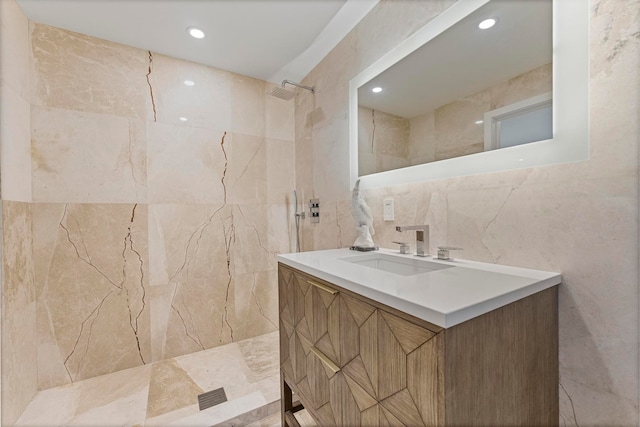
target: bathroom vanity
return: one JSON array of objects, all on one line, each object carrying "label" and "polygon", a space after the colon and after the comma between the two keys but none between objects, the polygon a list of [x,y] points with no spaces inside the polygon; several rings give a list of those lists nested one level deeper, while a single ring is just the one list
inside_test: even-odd
[{"label": "bathroom vanity", "polygon": [[278,257],[280,352],[283,425],[299,425],[292,412],[304,407],[320,426],[365,426],[558,425],[558,334],[557,289],[562,277],[555,273],[461,260],[441,261],[384,250],[364,254],[344,249],[282,255]]}]

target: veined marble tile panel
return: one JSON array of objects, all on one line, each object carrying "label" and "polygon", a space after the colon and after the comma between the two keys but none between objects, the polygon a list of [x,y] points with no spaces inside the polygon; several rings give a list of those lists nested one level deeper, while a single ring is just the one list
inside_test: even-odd
[{"label": "veined marble tile panel", "polygon": [[150,243],[152,298],[151,306],[153,359],[158,360],[213,347],[275,330],[277,295],[275,274],[275,257],[278,253],[281,230],[271,231],[266,213],[267,206],[150,205]]},{"label": "veined marble tile panel", "polygon": [[33,186],[33,198],[36,202],[89,203],[133,203],[146,201],[146,167],[145,126],[142,120],[117,116],[43,107],[33,105],[31,111]]},{"label": "veined marble tile panel", "polygon": [[2,201],[2,357],[2,425],[13,424],[37,391],[36,350],[35,330],[36,322],[33,255],[32,257],[32,209],[29,203]]},{"label": "veined marble tile panel", "polygon": [[148,191],[150,203],[222,204],[228,196],[229,186],[227,172],[230,160],[230,147],[234,142],[235,136],[223,130],[193,127],[189,125],[154,123],[148,122],[147,127]]},{"label": "veined marble tile panel", "polygon": [[35,105],[128,117],[134,119],[153,120],[153,114],[151,90],[147,78],[152,62],[147,51],[46,25],[30,22],[33,70],[31,103]]},{"label": "veined marble tile panel", "polygon": [[[231,92],[233,73],[203,65],[178,59],[155,53],[151,53],[152,68],[149,77],[149,83],[154,95],[154,104],[156,115],[153,121],[170,124],[185,124],[189,126],[214,130],[231,129]],[[188,86],[183,83],[188,80],[196,85]],[[187,118],[186,122],[180,121],[181,117]]]},{"label": "veined marble tile panel", "polygon": [[[41,385],[60,385],[63,368],[66,383],[150,362],[149,303],[147,293],[149,272],[148,268],[147,205],[56,205],[34,204],[34,245],[36,257],[35,266],[38,278],[39,340],[52,348],[51,357],[40,357],[39,381]],[[52,217],[57,219],[56,227],[52,228]],[[77,303],[69,304],[70,299]]]},{"label": "veined marble tile panel", "polygon": [[265,204],[267,200],[267,138],[241,134],[233,134],[233,139],[226,147],[229,161],[225,180],[227,192],[227,199],[230,203],[239,204]]}]

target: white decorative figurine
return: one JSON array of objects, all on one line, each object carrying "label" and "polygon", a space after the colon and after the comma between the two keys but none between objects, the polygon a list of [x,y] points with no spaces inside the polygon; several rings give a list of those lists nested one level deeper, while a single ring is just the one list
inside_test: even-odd
[{"label": "white decorative figurine", "polygon": [[360,181],[358,178],[352,191],[352,203],[351,210],[359,235],[352,246],[367,247],[375,247],[372,237],[375,233],[373,226],[373,217],[370,209],[361,195],[359,187]]}]

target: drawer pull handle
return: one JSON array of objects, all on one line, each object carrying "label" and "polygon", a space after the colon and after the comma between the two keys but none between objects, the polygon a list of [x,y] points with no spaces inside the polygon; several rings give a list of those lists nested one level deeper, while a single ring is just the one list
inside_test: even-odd
[{"label": "drawer pull handle", "polygon": [[314,282],[309,280],[307,283],[321,290],[331,294],[334,295],[338,294],[338,291],[337,291],[319,283]]},{"label": "drawer pull handle", "polygon": [[341,369],[334,363],[323,353],[314,346],[313,345],[310,349],[334,374],[340,371]]}]

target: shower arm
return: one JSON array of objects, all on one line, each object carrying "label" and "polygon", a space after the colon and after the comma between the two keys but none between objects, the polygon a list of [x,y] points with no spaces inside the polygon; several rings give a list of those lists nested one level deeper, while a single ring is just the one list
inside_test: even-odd
[{"label": "shower arm", "polygon": [[281,86],[284,90],[286,84],[288,84],[301,88],[308,90],[312,93],[315,93],[315,88],[312,86],[308,86],[296,83],[292,81],[288,80],[283,80]]}]

